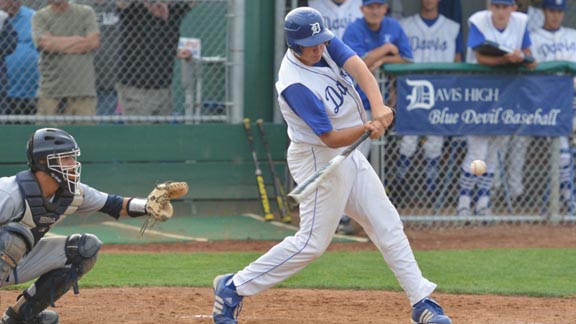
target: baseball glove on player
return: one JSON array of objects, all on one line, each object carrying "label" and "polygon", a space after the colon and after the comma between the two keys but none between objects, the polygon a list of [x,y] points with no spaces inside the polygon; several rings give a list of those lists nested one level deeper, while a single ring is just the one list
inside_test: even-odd
[{"label": "baseball glove on player", "polygon": [[188,193],[188,184],[185,182],[176,182],[168,181],[156,185],[154,189],[148,195],[145,209],[148,216],[142,227],[141,232],[142,234],[148,227],[152,227],[157,220],[163,222],[171,218],[173,214],[173,207],[170,201],[173,199],[180,198]]}]

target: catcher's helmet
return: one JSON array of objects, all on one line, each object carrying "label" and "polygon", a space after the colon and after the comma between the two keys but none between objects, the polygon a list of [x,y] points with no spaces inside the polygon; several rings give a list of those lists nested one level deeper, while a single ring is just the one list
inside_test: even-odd
[{"label": "catcher's helmet", "polygon": [[62,130],[54,128],[43,128],[35,131],[31,136],[27,144],[27,155],[28,165],[32,171],[43,171],[47,173],[58,182],[61,188],[72,193],[76,191],[76,186],[80,179],[80,170],[81,164],[76,160],[80,154],[80,150],[74,138],[69,134]]},{"label": "catcher's helmet", "polygon": [[289,12],[285,18],[284,27],[287,46],[298,54],[301,54],[301,46],[308,47],[315,46],[333,39],[334,35],[330,30],[325,27],[324,21],[322,15],[315,9],[308,7],[299,7]]}]

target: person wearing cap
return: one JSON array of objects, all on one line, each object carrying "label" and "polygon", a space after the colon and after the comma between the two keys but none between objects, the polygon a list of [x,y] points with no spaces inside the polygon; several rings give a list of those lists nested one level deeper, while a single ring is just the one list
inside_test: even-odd
[{"label": "person wearing cap", "polygon": [[[342,162],[311,195],[304,197],[299,203],[300,229],[238,272],[216,276],[213,282],[214,294],[213,320],[217,324],[236,324],[243,297],[261,293],[296,274],[323,254],[331,243],[340,216],[345,211],[363,226],[403,288],[412,307],[412,324],[451,324],[450,318],[446,316],[439,304],[429,297],[437,286],[423,277],[410,246],[397,211],[390,201],[378,176],[365,157],[356,149]],[[287,160],[292,177],[300,184],[307,178],[367,132],[374,138],[379,138],[392,123],[393,113],[390,107],[384,105],[376,80],[363,61],[324,25],[323,16],[311,7],[300,7],[289,12],[284,21],[284,31],[288,49],[281,63],[276,84],[279,106],[287,127],[290,144],[287,154]],[[372,105],[374,118],[367,120],[352,78],[360,85]],[[281,318],[272,322],[282,322]]]},{"label": "person wearing cap", "polygon": [[[488,10],[481,11],[474,14],[469,18],[469,26],[467,62],[493,66],[502,66],[512,64],[524,64],[531,68],[535,67],[538,62],[524,63],[524,54],[531,55],[531,45],[530,34],[527,27],[527,15],[518,11],[514,0],[491,0]],[[459,184],[460,188],[457,209],[457,214],[461,216],[468,216],[474,214],[481,216],[492,214],[490,203],[490,192],[493,184],[496,171],[499,165],[498,154],[504,156],[506,148],[510,140],[510,136],[478,136],[466,136],[468,150],[462,163]],[[489,56],[473,49],[487,41],[491,41],[515,50],[511,53],[501,56]],[[470,165],[473,160],[484,160],[489,168],[483,175],[477,176],[472,173]],[[477,199],[474,213],[471,207],[472,199],[476,185],[478,187],[476,193]]]},{"label": "person wearing cap", "polygon": [[[543,28],[536,31],[532,34],[533,48],[534,57],[539,61],[565,61],[576,62],[576,30],[562,26],[565,15],[566,7],[566,0],[544,0],[542,5],[545,19]],[[574,201],[574,187],[572,177],[572,154],[569,145],[569,137],[560,137],[560,157],[559,161],[560,175],[560,192],[563,205],[570,210],[575,210]],[[573,108],[576,109],[576,97],[574,97]],[[574,81],[575,93],[576,91],[576,77]],[[576,125],[576,118],[572,125]]]}]

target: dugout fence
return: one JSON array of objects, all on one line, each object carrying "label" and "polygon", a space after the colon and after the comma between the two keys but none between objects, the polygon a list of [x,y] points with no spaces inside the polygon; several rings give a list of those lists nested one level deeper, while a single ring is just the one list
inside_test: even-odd
[{"label": "dugout fence", "polygon": [[[414,154],[407,162],[402,156],[402,141],[406,138],[393,129],[388,135],[372,143],[370,157],[372,164],[386,186],[390,198],[397,206],[404,221],[414,226],[429,226],[434,224],[444,226],[459,226],[463,224],[528,223],[576,223],[574,201],[574,170],[575,136],[569,135],[569,146],[561,151],[560,146],[561,137],[539,136],[522,136],[510,133],[511,139],[503,150],[498,151],[498,164],[490,193],[491,201],[491,212],[486,215],[460,215],[457,208],[464,156],[469,148],[465,134],[451,134],[442,137],[436,183],[428,184],[427,161],[425,147],[430,144],[428,136],[419,136]],[[514,77],[525,75],[563,77],[576,75],[576,64],[567,62],[541,63],[537,69],[532,71],[522,68],[496,68],[467,64],[406,64],[388,65],[376,73],[387,102],[395,107],[399,100],[397,92],[397,80],[404,75],[404,80],[423,79],[434,76],[463,76],[472,79],[485,75]],[[561,185],[559,159],[569,156],[570,187],[569,196]],[[511,183],[511,174],[523,164],[521,177],[523,192],[514,192]],[[563,92],[559,89],[550,89],[554,96],[570,97],[571,104],[576,108],[576,101],[572,104],[573,88],[568,92]],[[402,118],[402,110],[406,110],[405,106],[398,105],[398,118]],[[472,199],[478,200],[477,193]],[[433,109],[443,109],[438,105]],[[516,153],[524,151],[525,155]],[[404,172],[404,177],[398,176]]]}]

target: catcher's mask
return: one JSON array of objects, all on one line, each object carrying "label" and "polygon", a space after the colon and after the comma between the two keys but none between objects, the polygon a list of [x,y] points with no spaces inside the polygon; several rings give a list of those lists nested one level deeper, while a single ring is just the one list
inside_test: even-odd
[{"label": "catcher's mask", "polygon": [[80,154],[80,150],[74,138],[69,134],[62,130],[54,128],[43,128],[35,131],[30,138],[27,144],[27,153],[28,165],[32,171],[42,171],[47,173],[58,182],[61,188],[75,194],[77,185],[80,180],[80,172],[81,164],[77,159]]},{"label": "catcher's mask", "polygon": [[297,55],[301,55],[302,51],[301,47],[309,47],[318,45],[329,41],[335,36],[330,30],[325,27],[324,21],[322,15],[315,9],[308,7],[299,7],[289,12],[285,18],[284,27],[285,36],[288,47],[294,51]]}]

